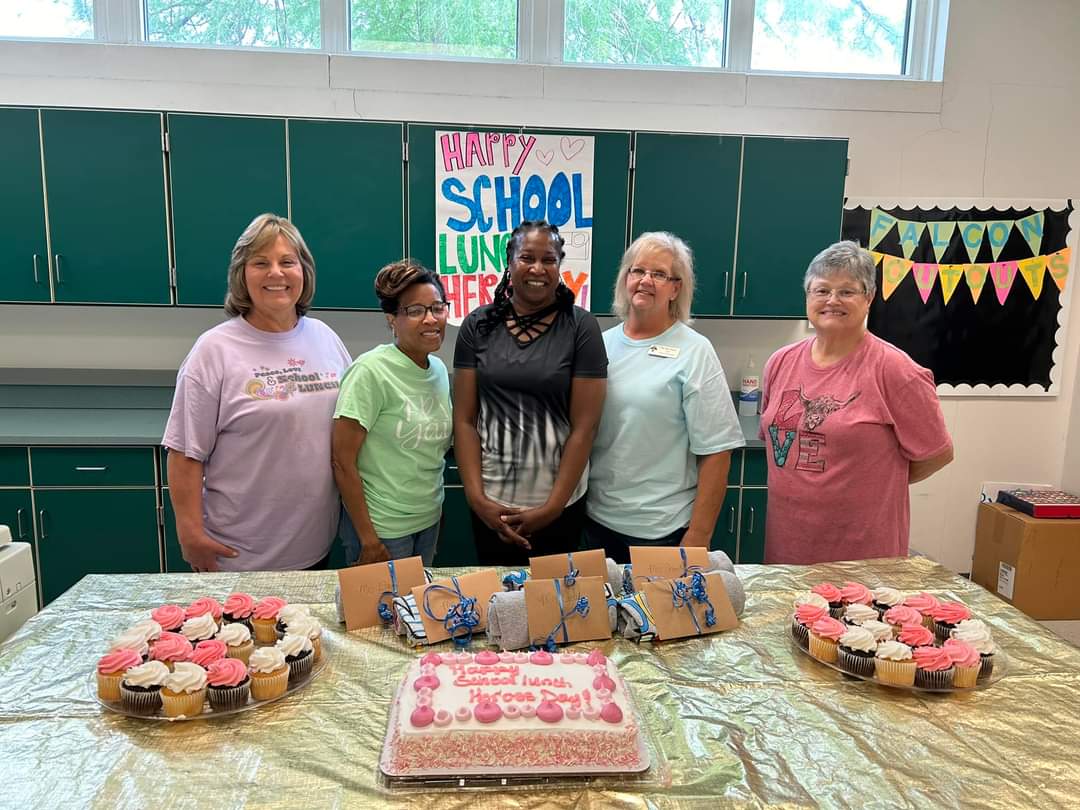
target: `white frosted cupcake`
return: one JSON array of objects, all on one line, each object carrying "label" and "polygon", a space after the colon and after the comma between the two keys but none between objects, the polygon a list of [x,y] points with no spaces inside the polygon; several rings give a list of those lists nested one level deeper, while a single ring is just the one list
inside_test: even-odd
[{"label": "white frosted cupcake", "polygon": [[288,632],[292,632],[291,625],[296,621],[310,618],[309,608],[305,605],[297,604],[287,604],[279,610],[275,631],[279,640]]},{"label": "white frosted cupcake", "polygon": [[[165,680],[161,693],[161,697],[164,714],[169,717],[193,717],[202,713],[203,705],[206,698],[207,678],[206,670],[198,664],[191,662],[176,662],[173,670]],[[213,623],[213,617],[206,615]]]},{"label": "white frosted cupcake", "polygon": [[875,620],[869,620],[860,625],[872,633],[879,644],[885,641],[893,640],[894,636],[894,632],[892,626],[886,623]]},{"label": "white frosted cupcake", "polygon": [[970,619],[959,622],[950,632],[950,637],[964,642],[975,648],[979,652],[981,664],[978,679],[984,679],[989,677],[993,670],[996,647],[989,629],[980,619]]},{"label": "white frosted cupcake", "polygon": [[906,596],[902,591],[889,587],[882,587],[871,590],[872,602],[872,606],[879,612],[879,619],[890,608],[903,603]]},{"label": "white frosted cupcake", "polygon": [[282,651],[275,646],[258,648],[250,655],[249,666],[251,681],[250,692],[253,699],[258,701],[272,699],[284,694],[288,686],[290,668]]},{"label": "white frosted cupcake", "polygon": [[289,633],[299,635],[305,636],[311,641],[313,648],[313,661],[316,662],[321,658],[321,642],[322,628],[318,620],[310,616],[302,616],[292,621],[289,625]]},{"label": "white frosted cupcake", "polygon": [[120,685],[121,698],[125,707],[140,714],[151,714],[162,705],[161,693],[165,680],[170,673],[169,668],[160,661],[149,661],[126,671]]},{"label": "white frosted cupcake", "polygon": [[875,674],[880,682],[902,686],[913,686],[917,667],[909,646],[897,641],[886,641],[878,644],[875,655]]},{"label": "white frosted cupcake", "polygon": [[139,622],[126,630],[124,634],[137,634],[142,636],[145,641],[150,642],[156,641],[160,636],[163,629],[160,624],[152,619],[148,619]]},{"label": "white frosted cupcake", "polygon": [[109,648],[110,652],[121,650],[130,650],[136,652],[144,663],[149,657],[149,646],[143,633],[136,631],[128,630],[118,636],[110,643]]},{"label": "white frosted cupcake", "polygon": [[800,605],[810,605],[815,607],[819,607],[827,611],[830,609],[829,602],[819,594],[809,591],[797,595],[793,602],[793,608],[797,609]]},{"label": "white frosted cupcake", "polygon": [[877,647],[877,642],[872,632],[863,627],[851,625],[839,639],[838,660],[840,667],[850,673],[866,677],[872,676],[875,668],[875,654]]},{"label": "white frosted cupcake", "polygon": [[249,628],[241,622],[225,623],[215,637],[225,643],[227,648],[227,657],[237,659],[247,664],[255,648]]},{"label": "white frosted cupcake", "polygon": [[842,621],[849,625],[861,625],[868,621],[880,619],[879,612],[870,606],[858,603],[853,603],[845,606]]},{"label": "white frosted cupcake", "polygon": [[218,631],[218,625],[210,612],[184,620],[180,632],[193,646],[200,641],[213,638]]},{"label": "white frosted cupcake", "polygon": [[310,672],[314,659],[314,648],[310,639],[305,635],[288,633],[274,646],[283,653],[290,670],[290,680],[298,680]]}]

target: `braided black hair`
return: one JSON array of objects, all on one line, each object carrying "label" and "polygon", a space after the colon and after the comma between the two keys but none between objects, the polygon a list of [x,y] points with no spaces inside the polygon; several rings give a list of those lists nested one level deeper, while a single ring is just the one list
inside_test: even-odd
[{"label": "braided black hair", "polygon": [[[479,330],[484,333],[490,332],[496,325],[505,322],[512,313],[510,282],[510,269],[523,244],[526,235],[534,231],[545,231],[555,245],[558,253],[560,266],[565,256],[564,240],[556,226],[544,220],[524,220],[514,229],[506,243],[506,266],[499,282],[493,293],[492,305],[478,325]],[[572,311],[576,295],[562,282],[561,275],[555,293],[557,310],[568,312]]]}]

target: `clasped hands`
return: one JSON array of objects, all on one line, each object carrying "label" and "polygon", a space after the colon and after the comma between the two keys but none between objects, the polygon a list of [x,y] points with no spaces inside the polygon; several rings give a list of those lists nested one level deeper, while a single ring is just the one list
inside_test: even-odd
[{"label": "clasped hands", "polygon": [[488,527],[494,531],[502,542],[519,546],[526,550],[531,550],[530,537],[550,524],[561,514],[562,509],[557,509],[546,503],[540,506],[525,509],[504,506],[485,497],[478,503],[471,505],[474,511]]}]

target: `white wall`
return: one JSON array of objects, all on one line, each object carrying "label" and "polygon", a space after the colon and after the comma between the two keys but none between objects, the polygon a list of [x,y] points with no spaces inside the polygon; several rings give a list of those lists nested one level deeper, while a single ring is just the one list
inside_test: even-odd
[{"label": "white wall", "polygon": [[[0,43],[0,104],[157,109],[256,114],[848,137],[852,168],[845,189],[850,196],[1065,198],[1080,196],[1080,160],[1075,149],[1080,81],[1080,4],[1067,0],[952,0],[944,83],[923,83],[443,62],[96,45]],[[1080,304],[1072,308],[1060,397],[1045,399],[947,399],[942,404],[955,443],[957,461],[912,491],[912,545],[956,570],[969,570],[978,484],[985,479],[1061,482],[1067,459],[1074,488],[1080,484],[1080,391],[1076,379],[1080,318]],[[0,367],[175,369],[196,335],[220,317],[215,311],[41,306],[0,306]],[[803,325],[791,322],[702,321],[698,327],[715,342],[732,383],[749,352],[760,365],[773,349],[803,334]],[[379,315],[334,312],[324,315],[356,354],[385,336]]]}]

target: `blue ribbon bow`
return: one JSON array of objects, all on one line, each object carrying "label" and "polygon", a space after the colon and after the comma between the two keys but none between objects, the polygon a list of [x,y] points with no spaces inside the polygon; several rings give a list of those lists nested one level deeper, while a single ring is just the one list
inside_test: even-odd
[{"label": "blue ribbon bow", "polygon": [[[383,622],[388,623],[392,622],[393,618],[392,606],[393,600],[398,594],[398,588],[394,560],[389,560],[387,564],[391,580],[391,589],[382,593],[379,598],[379,602],[377,608],[379,617]],[[390,604],[388,605],[384,600],[389,597]]]},{"label": "blue ribbon bow", "polygon": [[[476,607],[477,599],[473,597],[466,597],[461,591],[457,577],[451,577],[453,588],[442,585],[431,585],[424,591],[423,609],[429,618],[442,624],[455,644],[460,647],[466,647],[471,641],[474,628],[480,624],[480,617]],[[437,591],[445,592],[458,597],[458,602],[451,604],[444,616],[435,616],[430,605],[430,595]]]},{"label": "blue ribbon bow", "polygon": [[503,578],[502,583],[505,590],[510,591],[521,590],[528,578],[528,572],[524,568],[519,570],[508,572]]},{"label": "blue ribbon bow", "polygon": [[579,574],[579,570],[573,567],[572,553],[567,553],[568,563],[568,573],[563,579],[564,583],[569,587],[574,585]]},{"label": "blue ribbon bow", "polygon": [[688,609],[696,629],[697,634],[701,635],[702,629],[693,607],[693,601],[707,606],[704,615],[706,627],[712,627],[716,624],[715,612],[707,593],[704,576],[700,571],[695,571],[691,576],[689,587],[683,580],[673,580],[671,584],[673,606],[677,609],[684,607]]},{"label": "blue ribbon bow", "polygon": [[587,617],[590,607],[588,597],[580,596],[568,612],[565,609],[560,580],[556,579],[553,582],[559,607],[560,619],[547,637],[544,646],[549,652],[554,652],[557,648],[555,637],[561,628],[564,643],[570,643],[566,621],[574,616],[579,615],[583,618]]}]

